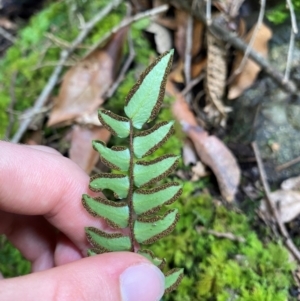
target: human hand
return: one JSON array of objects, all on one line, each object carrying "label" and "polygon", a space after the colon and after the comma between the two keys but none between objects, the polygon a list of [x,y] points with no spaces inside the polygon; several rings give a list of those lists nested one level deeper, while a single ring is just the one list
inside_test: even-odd
[{"label": "human hand", "polygon": [[32,264],[32,274],[20,277],[0,280],[0,301],[21,300],[25,301],[44,300],[72,301],[78,300],[119,301],[159,301],[164,291],[164,277],[160,270],[151,264],[143,257],[135,253],[123,252],[108,253],[87,258],[83,258],[88,246],[83,228],[87,226],[105,227],[104,222],[89,215],[84,209],[80,201],[83,193],[91,193],[88,189],[89,177],[74,163],[53,149],[42,146],[32,146],[18,145],[0,141],[0,234],[5,234],[8,238]]}]

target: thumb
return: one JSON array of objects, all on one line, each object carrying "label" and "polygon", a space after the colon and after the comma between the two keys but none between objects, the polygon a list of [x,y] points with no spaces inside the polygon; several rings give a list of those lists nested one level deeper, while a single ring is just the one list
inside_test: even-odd
[{"label": "thumb", "polygon": [[159,301],[164,292],[164,277],[161,271],[141,256],[133,253],[120,252],[116,253],[108,253],[83,259],[64,265],[47,270],[16,278],[0,280],[0,301],[20,300],[27,301],[41,300],[48,301],[52,300],[67,301],[86,300],[109,301]]}]

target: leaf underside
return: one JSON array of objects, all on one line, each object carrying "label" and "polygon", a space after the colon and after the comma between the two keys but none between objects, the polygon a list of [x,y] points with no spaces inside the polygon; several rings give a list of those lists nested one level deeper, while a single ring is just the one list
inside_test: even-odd
[{"label": "leaf underside", "polygon": [[[84,207],[92,216],[102,218],[107,222],[110,227],[117,229],[125,229],[117,233],[112,233],[92,227],[86,227],[86,236],[92,247],[88,252],[88,256],[115,251],[133,251],[139,253],[161,269],[165,264],[165,259],[158,259],[151,250],[140,249],[140,244],[151,244],[170,233],[175,227],[179,217],[177,209],[168,210],[164,215],[156,215],[162,206],[171,204],[182,194],[182,188],[177,182],[171,182],[152,187],[157,182],[166,178],[177,166],[180,157],[171,154],[162,156],[153,160],[144,159],[159,148],[174,132],[174,122],[161,122],[156,124],[150,129],[139,131],[143,125],[156,117],[160,109],[163,100],[167,76],[172,65],[173,50],[163,54],[144,71],[137,82],[130,91],[126,99],[124,110],[127,117],[120,116],[110,111],[103,109],[99,111],[99,119],[103,126],[109,130],[112,134],[121,138],[127,138],[128,147],[114,146],[110,148],[101,141],[93,141],[93,147],[100,155],[101,160],[107,167],[118,172],[102,173],[92,176],[90,182],[90,189],[96,193],[108,189],[114,193],[116,199],[110,200],[104,197],[91,197],[83,194],[82,202]],[[165,291],[169,292],[176,288],[183,276],[183,269],[173,269],[166,274]]]},{"label": "leaf underside", "polygon": [[83,197],[83,204],[86,209],[91,215],[101,217],[105,219],[113,228],[124,228],[128,226],[129,216],[129,208],[125,202],[114,202],[100,197],[96,198],[93,198],[85,194]]},{"label": "leaf underside", "polygon": [[184,270],[182,269],[177,269],[177,268],[169,271],[165,276],[165,292],[168,293],[172,291],[177,288],[177,287],[180,283],[183,277]]},{"label": "leaf underside", "polygon": [[152,64],[145,70],[138,81],[133,87],[129,93],[126,99],[126,105],[124,109],[126,116],[131,119],[133,126],[138,129],[141,129],[144,124],[148,121],[153,119],[158,113],[163,100],[167,76],[170,70],[172,62],[173,51],[169,51],[161,56]]},{"label": "leaf underside", "polygon": [[103,190],[104,189],[109,189],[115,192],[115,193],[118,197],[119,198],[124,198],[127,196],[129,188],[129,180],[128,176],[124,175],[106,173],[102,173],[95,176],[91,177],[90,185],[90,189],[93,191],[98,192]]}]

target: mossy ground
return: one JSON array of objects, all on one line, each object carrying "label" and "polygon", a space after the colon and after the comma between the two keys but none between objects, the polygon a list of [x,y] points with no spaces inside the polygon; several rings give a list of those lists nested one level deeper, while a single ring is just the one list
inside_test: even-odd
[{"label": "mossy ground", "polygon": [[[177,267],[185,267],[185,276],[179,288],[174,292],[164,297],[164,301],[193,301],[197,300],[206,301],[214,300],[223,301],[235,300],[242,301],[285,301],[288,297],[288,290],[293,284],[291,273],[294,267],[289,261],[287,252],[280,242],[262,242],[252,229],[249,217],[212,200],[210,196],[201,192],[205,185],[204,181],[192,182],[180,180],[184,187],[182,196],[173,206],[179,209],[181,218],[174,232],[151,247],[157,256],[166,258],[170,268]],[[11,97],[10,92],[11,79],[16,73],[16,80],[15,91],[17,103],[14,109],[19,112],[30,107],[44,86],[54,67],[39,67],[51,62],[57,62],[61,47],[47,47],[48,43],[45,33],[50,32],[62,39],[69,42],[78,35],[78,26],[73,27],[74,18],[70,18],[69,2],[62,1],[51,4],[31,20],[29,25],[20,32],[17,43],[8,50],[7,54],[0,62],[1,73],[0,78],[0,137],[3,137],[8,123],[6,110]],[[136,69],[143,70],[149,63],[149,59],[155,55],[140,30],[146,26],[144,21],[133,26],[132,34],[137,54],[133,68],[127,75],[125,80],[112,98],[107,101],[106,106],[118,113],[123,108],[125,96],[136,80]],[[0,271],[7,277],[17,276],[29,272],[30,265],[21,256],[5,239],[0,237]],[[121,20],[125,13],[125,6],[121,6],[100,23],[85,42],[84,46],[90,46],[101,36]],[[174,153],[179,154],[182,146],[182,135],[179,130],[163,147],[156,152],[155,156],[167,153]],[[197,228],[199,226],[220,232],[229,232],[234,235],[243,237],[246,242],[238,242],[223,238],[218,238],[205,232],[198,233]],[[85,1],[84,18],[88,21],[95,12],[103,7],[108,1]],[[158,119],[163,120],[172,119],[169,107],[172,99],[167,98]],[[114,139],[110,144],[121,145],[121,141]],[[84,50],[78,50],[75,56],[80,57]]]}]

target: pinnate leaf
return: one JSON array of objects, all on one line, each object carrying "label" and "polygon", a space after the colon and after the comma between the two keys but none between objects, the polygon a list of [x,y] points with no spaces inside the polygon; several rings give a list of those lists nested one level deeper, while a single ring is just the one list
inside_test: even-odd
[{"label": "pinnate leaf", "polygon": [[153,252],[149,250],[139,250],[138,253],[146,258],[156,266],[160,268],[161,269],[163,268],[166,262],[165,259],[160,259],[156,257],[155,256]]},{"label": "pinnate leaf", "polygon": [[[91,227],[86,228],[86,236],[92,247],[87,253],[91,256],[112,251],[130,251],[139,253],[162,270],[166,260],[155,257],[152,251],[140,249],[138,244],[151,244],[157,240],[169,234],[175,227],[179,217],[178,210],[173,208],[161,216],[154,215],[160,210],[162,206],[171,204],[182,194],[182,186],[175,182],[170,182],[158,186],[144,188],[168,176],[178,164],[179,157],[171,154],[162,156],[153,160],[138,160],[151,154],[163,144],[170,136],[174,130],[173,126],[174,122],[161,122],[146,130],[139,132],[143,125],[155,118],[159,111],[164,95],[167,76],[170,70],[173,54],[172,50],[162,55],[142,73],[140,78],[130,91],[127,98],[124,110],[127,117],[122,117],[106,110],[99,110],[99,118],[104,127],[113,134],[121,138],[127,138],[128,147],[114,147],[109,148],[100,140],[93,141],[93,148],[99,152],[102,162],[112,169],[118,170],[123,173],[102,173],[92,177],[90,183],[90,189],[97,192],[108,189],[114,192],[116,198],[123,199],[114,201],[101,197],[93,198],[87,195],[83,195],[83,205],[91,215],[104,218],[111,227],[125,229],[120,233],[112,233]],[[166,274],[165,290],[168,292],[176,288],[182,277],[183,269],[175,269]]]},{"label": "pinnate leaf", "polygon": [[179,158],[178,156],[170,155],[165,155],[151,161],[139,161],[135,163],[134,170],[134,184],[138,187],[145,186],[156,182],[169,175],[173,170],[177,166]]},{"label": "pinnate leaf", "polygon": [[99,249],[107,252],[112,251],[128,251],[131,249],[131,245],[130,238],[119,233],[107,233],[100,230],[96,228],[91,227],[87,227],[89,228],[86,228],[86,234],[89,241],[96,249]]},{"label": "pinnate leaf", "polygon": [[133,206],[135,211],[138,215],[150,213],[157,210],[163,205],[168,205],[175,201],[182,193],[182,187],[177,183],[174,182],[166,184],[150,189],[140,189],[136,190],[133,194]]},{"label": "pinnate leaf", "polygon": [[172,64],[173,50],[170,51],[165,53],[155,61],[141,74],[140,78],[130,91],[126,99],[126,105],[124,109],[125,113],[132,121],[134,128],[141,129],[144,124],[155,117],[159,111],[164,96],[166,80]]},{"label": "pinnate leaf", "polygon": [[168,293],[172,291],[177,288],[177,287],[180,283],[183,277],[184,270],[176,268],[169,271],[165,276],[165,292]]},{"label": "pinnate leaf", "polygon": [[124,228],[128,226],[129,214],[129,208],[127,204],[123,202],[114,202],[100,197],[96,198],[93,198],[85,194],[84,193],[82,202],[85,208],[91,215],[101,217],[105,219],[113,228]]},{"label": "pinnate leaf", "polygon": [[133,147],[134,153],[137,158],[141,158],[145,156],[149,155],[161,146],[170,136],[173,132],[173,127],[174,121],[168,123],[166,122],[162,122],[156,125],[150,129],[139,133],[134,137],[133,142]]},{"label": "pinnate leaf", "polygon": [[126,118],[113,113],[111,111],[105,110],[99,110],[99,119],[103,126],[109,130],[112,134],[121,138],[127,138],[130,132],[130,123],[128,119]]},{"label": "pinnate leaf", "polygon": [[130,153],[129,149],[124,147],[119,147],[111,148],[111,149],[105,146],[105,145],[102,141],[98,141],[94,140],[93,143],[93,148],[97,151],[99,152],[101,161],[110,168],[123,171],[127,171],[129,169]]},{"label": "pinnate leaf", "polygon": [[114,174],[106,173],[102,173],[91,177],[90,185],[90,189],[93,191],[97,191],[95,192],[101,191],[104,189],[108,189],[112,190],[116,194],[118,198],[124,198],[127,196],[129,188],[129,178],[125,175]]},{"label": "pinnate leaf", "polygon": [[147,219],[145,218],[138,218],[134,225],[134,232],[137,242],[145,244],[151,244],[157,240],[167,235],[172,232],[179,218],[178,210],[174,209],[167,212],[164,216],[160,217],[152,217]]}]

